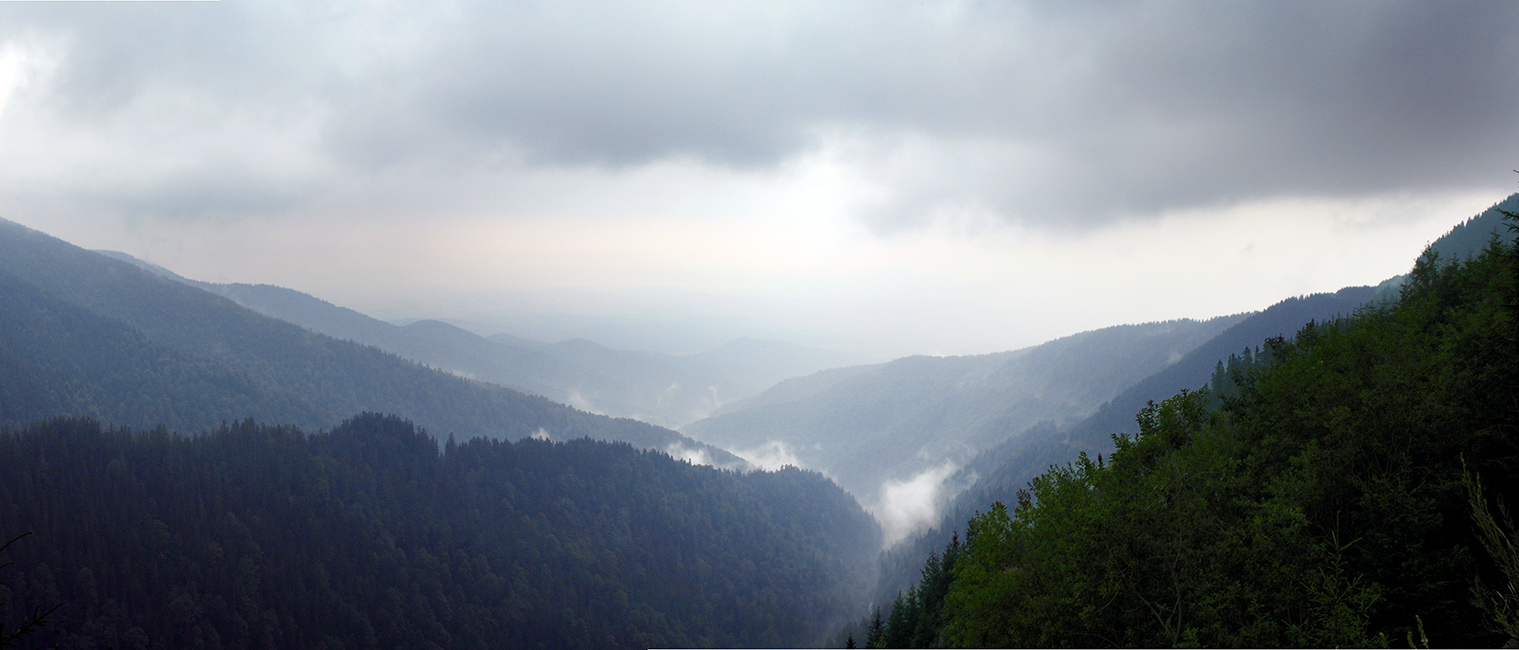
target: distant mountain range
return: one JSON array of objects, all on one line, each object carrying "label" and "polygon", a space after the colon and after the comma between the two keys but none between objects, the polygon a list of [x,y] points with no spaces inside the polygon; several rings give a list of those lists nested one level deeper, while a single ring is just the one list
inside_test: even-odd
[{"label": "distant mountain range", "polygon": [[[141,585],[131,572],[154,566],[159,537],[188,540],[213,527],[242,531],[241,515],[203,521],[206,491],[165,488],[157,499],[109,486],[178,475],[172,485],[215,485],[223,502],[247,498],[251,514],[296,494],[309,505],[311,528],[361,549],[353,575],[396,578],[404,568],[448,586],[450,598],[375,616],[384,622],[419,610],[439,621],[465,620],[478,638],[531,628],[501,620],[563,618],[566,631],[554,639],[581,639],[591,629],[659,631],[626,643],[705,645],[737,623],[756,622],[753,639],[802,644],[842,615],[871,573],[861,551],[883,539],[847,495],[810,471],[734,475],[612,445],[431,441],[411,429],[413,421],[437,439],[607,439],[723,467],[752,468],[730,449],[760,464],[792,462],[824,474],[872,508],[891,542],[924,523],[937,526],[887,551],[877,593],[887,599],[919,577],[925,558],[992,501],[1010,502],[1030,478],[1081,453],[1110,453],[1112,434],[1135,432],[1134,414],[1150,402],[1207,385],[1221,361],[1263,342],[1398,296],[1399,281],[1288,299],[1256,313],[1105,328],[1014,351],[963,357],[910,357],[868,366],[822,351],[746,338],[688,357],[618,350],[582,338],[546,344],[505,335],[485,337],[437,320],[394,325],[280,286],[200,283],[121,254],[90,252],[14,223],[0,223],[0,428],[30,433],[7,435],[34,493],[70,499],[9,520],[16,526],[58,525],[50,534],[79,550],[49,558],[46,546],[21,567],[72,567],[58,578],[88,601],[95,575],[66,564],[108,547],[64,529],[82,522],[125,534],[144,563],[95,558],[97,567],[136,567],[111,584]],[[1504,231],[1497,209],[1519,210],[1518,194],[1461,225],[1431,246],[1441,258],[1466,257]],[[339,565],[325,560],[310,566],[275,552],[269,542],[270,566],[289,566],[264,585],[276,590]],[[233,617],[209,600],[199,624],[244,634],[254,600],[235,601]],[[226,552],[217,544],[182,543],[175,569],[188,576]],[[179,576],[133,598],[162,603],[167,595],[213,583]],[[589,593],[613,615],[587,627],[568,615]],[[148,430],[159,427],[207,436],[114,432],[64,415]],[[272,540],[289,532],[272,514],[247,515],[255,529]],[[252,476],[292,476],[290,466],[320,481],[226,480],[228,467]],[[102,498],[108,493],[138,512],[170,512],[187,523],[173,529]],[[125,463],[124,454],[161,459],[160,449],[214,462]],[[811,612],[817,628],[787,636],[769,630]],[[227,594],[250,593],[227,567],[215,566]],[[773,552],[733,552],[737,540],[765,542]],[[89,620],[116,625],[109,607],[90,605]],[[295,636],[308,628],[281,620],[262,627]],[[32,583],[28,602],[52,598],[45,580]],[[572,570],[528,574],[546,557]],[[354,522],[397,533],[350,535]],[[164,639],[191,629],[165,617]],[[15,499],[9,514],[52,500]],[[86,508],[100,512],[82,519],[55,515]],[[681,434],[648,422],[682,424]],[[409,490],[428,498],[391,499]],[[730,594],[759,593],[753,604]]]},{"label": "distant mountain range", "polygon": [[[15,427],[52,416],[89,416],[109,424],[197,431],[244,418],[316,428],[330,427],[360,412],[385,412],[407,418],[438,436],[517,438],[533,436],[562,440],[584,437],[620,441],[736,467],[744,463],[730,454],[645,422],[599,416],[492,384],[423,366],[375,348],[341,340],[254,312],[222,296],[102,254],[88,251],[9,221],[0,221],[0,365],[0,426]],[[354,312],[332,310],[354,322],[365,322]],[[284,297],[294,292],[264,292]]]},{"label": "distant mountain range", "polygon": [[1372,299],[1373,287],[1353,287],[1333,293],[1291,298],[1244,318],[1172,364],[1123,390],[1085,419],[1017,437],[988,449],[965,466],[957,477],[959,483],[975,485],[953,499],[945,519],[949,522],[964,522],[975,511],[995,501],[1011,502],[1014,494],[1051,465],[1068,462],[1084,451],[1090,454],[1107,453],[1111,448],[1111,434],[1137,432],[1136,414],[1151,401],[1158,402],[1183,390],[1197,390],[1207,385],[1218,363],[1232,354],[1259,347],[1264,340],[1274,336],[1292,337],[1307,321],[1321,322],[1352,314]]},{"label": "distant mountain range", "polygon": [[[1134,416],[1149,400],[1161,401],[1181,390],[1202,388],[1220,361],[1275,336],[1291,336],[1307,322],[1347,316],[1379,296],[1396,296],[1398,277],[1376,287],[1350,287],[1337,292],[1288,299],[1262,311],[1203,322],[1187,321],[1125,326],[1084,333],[1023,350],[971,357],[910,357],[885,364],[834,369],[786,381],[757,396],[724,406],[709,418],[681,427],[683,433],[759,461],[793,460],[831,476],[881,517],[907,506],[892,499],[912,498],[920,501],[909,505],[920,515],[946,507],[951,527],[998,498],[1006,498],[1052,463],[1066,462],[1082,451],[1097,453],[1108,449],[1110,433],[1135,431]],[[1495,232],[1506,237],[1499,210],[1519,210],[1518,194],[1456,227],[1430,246],[1440,258],[1467,257],[1484,247]],[[915,555],[918,560],[948,540],[945,533]]]},{"label": "distant mountain range", "polygon": [[1071,336],[1021,350],[986,355],[955,357],[908,357],[883,364],[835,369],[785,381],[757,396],[725,407],[718,415],[681,428],[694,438],[753,457],[766,455],[793,457],[803,465],[826,473],[867,504],[880,501],[882,487],[951,464],[951,471],[981,452],[1040,423],[1059,427],[1087,416],[1128,387],[1186,355],[1244,317],[1231,315],[1200,322],[1188,320],[1113,327]]},{"label": "distant mountain range", "polygon": [[[202,283],[119,253],[91,253],[7,221],[0,225],[0,360],[12,373],[0,383],[0,424],[13,426],[53,415],[89,415],[110,423],[198,430],[244,417],[321,429],[362,410],[400,414],[438,435],[612,439],[728,466],[744,465],[731,449],[759,463],[793,463],[824,472],[882,515],[890,491],[920,481],[915,493],[954,513],[1018,486],[1046,466],[1084,450],[1101,450],[1109,433],[1131,430],[1134,412],[1150,401],[1205,384],[1218,361],[1271,336],[1290,335],[1305,322],[1343,316],[1374,298],[1371,287],[1290,299],[1259,313],[1106,328],[1015,351],[964,357],[909,357],[881,364],[856,365],[844,354],[745,338],[700,354],[681,356],[613,349],[582,338],[547,344],[502,334],[485,337],[435,319],[391,324],[290,289],[266,285]],[[1502,228],[1497,209],[1519,209],[1518,194],[1452,230],[1432,246],[1443,257],[1470,255]],[[1395,278],[1375,290],[1381,300],[1397,292]],[[647,423],[681,426],[682,435]]]},{"label": "distant mountain range", "polygon": [[[1494,235],[1511,238],[1513,234],[1503,222],[1503,211],[1519,212],[1519,194],[1514,194],[1499,203],[1455,226],[1449,232],[1430,244],[1430,250],[1443,260],[1463,259],[1472,257],[1484,248]],[[1407,274],[1401,274],[1378,284],[1375,300],[1380,302],[1396,299],[1400,288],[1407,279]]]},{"label": "distant mountain range", "polygon": [[[924,557],[943,548],[977,511],[986,511],[993,502],[1015,503],[1016,492],[1050,467],[1073,461],[1082,451],[1094,456],[1112,451],[1112,434],[1137,432],[1136,414],[1150,401],[1159,402],[1182,391],[1205,388],[1219,362],[1246,349],[1257,349],[1268,337],[1292,337],[1309,321],[1323,322],[1348,315],[1377,301],[1396,300],[1405,275],[1399,275],[1373,287],[1349,287],[1336,292],[1291,298],[1244,318],[1172,364],[1127,388],[1084,420],[1065,426],[1043,426],[990,448],[945,480],[948,485],[965,487],[945,503],[939,518],[942,523],[883,555],[883,572],[876,600],[884,603],[917,578]],[[1441,259],[1469,258],[1482,250],[1493,236],[1513,238],[1502,220],[1502,210],[1519,211],[1519,194],[1515,194],[1452,229],[1428,247]]]},{"label": "distant mountain range", "polygon": [[1064,424],[1042,423],[987,449],[943,479],[946,486],[935,514],[936,524],[885,554],[876,602],[889,602],[897,592],[916,581],[925,556],[944,548],[956,531],[964,534],[965,522],[995,502],[1016,503],[1016,492],[1052,465],[1066,464],[1083,452],[1093,455],[1112,453],[1111,434],[1137,432],[1136,414],[1150,401],[1160,402],[1182,390],[1196,390],[1205,387],[1219,362],[1248,348],[1254,349],[1271,336],[1291,337],[1309,320],[1324,321],[1351,314],[1372,300],[1373,287],[1354,287],[1333,293],[1291,298],[1243,318],[1167,366],[1125,388],[1085,418]]},{"label": "distant mountain range", "polygon": [[752,395],[783,379],[859,361],[851,355],[773,341],[738,339],[710,351],[684,356],[613,349],[582,338],[547,344],[503,334],[485,337],[438,320],[422,320],[398,326],[295,290],[264,284],[216,284],[194,281],[120,252],[98,251],[167,277],[222,296],[248,309],[336,338],[368,345],[444,371],[538,395],[594,413],[631,418],[671,428],[699,419],[726,403]]}]

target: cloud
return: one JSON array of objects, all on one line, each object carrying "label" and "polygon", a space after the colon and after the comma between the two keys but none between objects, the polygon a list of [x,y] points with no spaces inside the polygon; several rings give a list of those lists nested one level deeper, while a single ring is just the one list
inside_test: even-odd
[{"label": "cloud", "polygon": [[862,146],[855,165],[887,192],[873,218],[885,228],[919,225],[969,208],[990,211],[1007,220],[1044,227],[1077,228],[1201,207],[1219,207],[1276,197],[1357,197],[1389,192],[1498,186],[1519,127],[1504,111],[1519,99],[1519,62],[1515,44],[1501,32],[1516,17],[1513,5],[1459,5],[1453,12],[1412,5],[1115,3],[1038,17],[1034,22],[1047,48],[1019,63],[1019,75],[977,74],[1002,118],[948,110],[937,115],[968,124],[958,132],[932,117],[898,124],[913,134],[887,155]]},{"label": "cloud", "polygon": [[707,451],[699,448],[695,449],[685,447],[681,442],[677,441],[667,446],[665,450],[668,455],[678,460],[682,460],[694,465],[703,465],[710,466],[714,465]]},{"label": "cloud", "polygon": [[924,470],[905,480],[888,480],[881,485],[879,499],[870,510],[882,527],[885,547],[889,547],[905,539],[911,534],[938,522],[941,508],[954,495],[946,482],[959,468],[949,460],[942,465]]},{"label": "cloud", "polygon": [[[217,216],[279,212],[338,187],[434,182],[461,169],[599,168],[609,173],[675,159],[765,174],[799,158],[829,152],[878,196],[857,213],[883,234],[939,222],[994,218],[1048,229],[1090,228],[1122,219],[1285,196],[1349,197],[1412,189],[1458,190],[1504,183],[1519,125],[1508,116],[1519,97],[1519,45],[1505,31],[1519,16],[1513,3],[1418,4],[1087,2],[1057,4],[954,2],[810,3],[338,2],[321,5],[274,1],[204,5],[12,3],[0,8],[0,40],[43,44],[56,65],[46,84],[32,84],[30,103],[54,137],[82,128],[94,143],[54,153],[67,158],[38,172],[62,191],[81,188],[128,211]],[[139,171],[128,152],[142,153],[151,164]],[[67,175],[88,160],[93,170]]]},{"label": "cloud", "polygon": [[775,471],[788,466],[801,468],[805,466],[783,441],[774,440],[755,448],[742,450],[733,450],[734,455],[738,456],[754,467],[767,471]]},{"label": "cloud", "polygon": [[[373,0],[250,3],[0,3],[0,215],[93,248],[122,249],[196,279],[280,283],[383,317],[669,314],[724,320],[724,333],[847,346],[870,355],[1008,349],[1095,326],[1251,309],[1288,295],[1372,282],[1403,271],[1419,245],[1512,190],[1519,96],[1519,43],[1503,32],[1519,15],[1514,3],[1390,3],[958,2],[520,2]],[[1174,292],[1173,281],[1202,269],[1226,290]],[[688,352],[696,345],[667,329],[659,349]]]},{"label": "cloud", "polygon": [[1492,3],[1427,8],[1415,5],[1086,3],[1067,8],[952,3],[809,7],[754,5],[692,11],[616,7],[593,13],[578,5],[506,5],[437,56],[442,73],[428,91],[427,120],[452,123],[471,141],[515,148],[533,161],[552,164],[634,165],[681,155],[728,165],[773,165],[844,139],[846,163],[886,191],[882,206],[865,214],[886,230],[984,211],[1015,221],[1059,227],[1279,196],[1342,196],[1475,183],[1504,169],[1518,128],[1506,113],[1519,97],[1519,58],[1503,31],[1519,10]]}]

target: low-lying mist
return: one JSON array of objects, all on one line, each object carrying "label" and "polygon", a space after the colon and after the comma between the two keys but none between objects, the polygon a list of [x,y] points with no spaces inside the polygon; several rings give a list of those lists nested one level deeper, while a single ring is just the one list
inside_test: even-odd
[{"label": "low-lying mist", "polygon": [[[947,459],[942,464],[924,469],[904,479],[888,479],[881,483],[873,499],[859,494],[853,495],[876,520],[883,532],[883,548],[889,548],[917,533],[938,523],[946,504],[975,480],[975,476],[955,478],[962,465]],[[695,464],[709,465],[727,469],[775,471],[788,466],[811,470],[784,441],[772,440],[763,445],[747,449],[731,450],[733,454],[748,463],[747,469],[715,464],[706,450],[689,448],[679,444],[672,444],[665,450],[670,456]]]},{"label": "low-lying mist", "polygon": [[755,448],[740,450],[732,450],[733,453],[758,468],[769,471],[777,470],[787,466],[794,466],[800,468],[807,468],[785,442],[773,440]]},{"label": "low-lying mist", "polygon": [[884,547],[888,548],[916,533],[937,523],[944,506],[959,490],[948,481],[960,467],[952,461],[946,461],[941,465],[924,470],[904,480],[887,480],[881,486],[875,503],[867,508],[882,527]]}]

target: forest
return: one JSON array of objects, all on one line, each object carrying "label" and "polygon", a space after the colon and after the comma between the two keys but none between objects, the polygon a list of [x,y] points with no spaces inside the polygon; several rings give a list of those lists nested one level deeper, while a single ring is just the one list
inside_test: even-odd
[{"label": "forest", "polygon": [[[882,531],[850,494],[816,471],[738,472],[696,465],[630,442],[438,437],[400,416],[366,413],[324,429],[309,394],[274,391],[276,369],[213,363],[192,350],[170,348],[115,319],[0,270],[7,338],[0,359],[21,373],[0,385],[8,428],[0,432],[0,552],[0,645],[95,648],[494,648],[862,645],[871,647],[1244,646],[1496,646],[1519,638],[1519,558],[1507,509],[1519,488],[1519,244],[1494,234],[1476,254],[1443,254],[1437,241],[1394,288],[1396,295],[1220,358],[1213,341],[1163,371],[1213,369],[1205,385],[1141,407],[1134,434],[1113,434],[1105,453],[1052,456],[1070,444],[1056,439],[987,461],[986,488],[969,495],[999,494],[1018,461],[1061,458],[1025,486],[988,501],[921,565],[916,582],[861,620],[862,600],[878,574]],[[637,430],[637,423],[542,406],[543,400],[503,392],[519,430],[553,421],[561,438],[578,430]],[[430,371],[313,335],[271,337],[286,360],[303,350],[333,350],[436,382]],[[243,419],[196,430],[207,394],[222,408],[306,413],[315,423],[297,427]],[[1302,309],[1362,303],[1365,288],[1318,299],[1290,300],[1238,323],[1247,333]],[[203,311],[277,333],[286,330],[205,301]],[[156,301],[175,294],[118,268],[128,284]],[[1127,390],[1093,416],[1099,424],[1134,397]],[[310,375],[317,379],[360,364],[336,363]],[[40,419],[48,409],[86,414]],[[122,425],[155,418],[171,425]]]},{"label": "forest", "polygon": [[[1407,275],[1373,286],[1287,299],[1264,311],[1203,323],[1161,323],[1067,337],[1065,345],[972,359],[915,357],[869,369],[846,368],[777,387],[816,390],[826,425],[811,446],[854,444],[840,465],[855,470],[913,450],[898,439],[874,447],[843,422],[873,414],[881,431],[926,428],[928,412],[1004,440],[960,469],[970,487],[947,503],[950,522],[882,553],[883,530],[830,471],[736,472],[671,458],[680,444],[722,467],[743,464],[725,451],[643,422],[595,415],[267,318],[219,297],[5,222],[0,229],[0,487],[0,647],[163,648],[445,648],[850,646],[1481,646],[1517,639],[1519,558],[1505,506],[1516,498],[1519,342],[1519,246],[1489,228],[1518,195],[1437,240]],[[1039,365],[1107,386],[1108,401],[1077,422],[1044,421],[1018,433],[1006,394],[1068,392],[1059,384],[997,382]],[[1137,383],[1082,370],[1079,355],[1170,361]]]},{"label": "forest", "polygon": [[1368,306],[1343,319],[1308,323],[1292,339],[1278,338],[1230,359],[1203,390],[1182,392],[1137,414],[1139,434],[1113,436],[1114,452],[1052,466],[1007,503],[987,504],[948,545],[925,560],[918,583],[898,594],[893,605],[850,627],[847,641],[870,647],[1315,646],[1496,647],[1519,639],[1519,556],[1506,506],[1519,496],[1519,247],[1495,234],[1475,257],[1446,259],[1430,248],[1417,262],[1395,301]]},{"label": "forest", "polygon": [[4,550],[10,566],[0,570],[0,633],[10,635],[38,612],[48,624],[19,639],[25,646],[83,648],[512,648],[812,645],[853,613],[880,544],[880,529],[850,496],[816,473],[799,470],[741,473],[702,467],[618,442],[483,439],[443,443],[396,416],[364,414],[319,434],[243,420],[201,435],[104,427],[90,419],[59,418],[0,434],[0,531],[32,532]]}]

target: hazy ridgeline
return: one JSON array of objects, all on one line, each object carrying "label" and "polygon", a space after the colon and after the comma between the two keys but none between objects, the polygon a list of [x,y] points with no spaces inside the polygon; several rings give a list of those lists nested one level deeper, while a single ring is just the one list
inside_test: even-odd
[{"label": "hazy ridgeline", "polygon": [[253,311],[341,340],[367,345],[446,372],[542,396],[589,412],[636,419],[663,427],[675,427],[701,418],[724,405],[755,394],[780,380],[854,362],[850,355],[772,341],[740,339],[701,353],[681,355],[613,349],[582,338],[546,343],[504,334],[482,336],[438,320],[420,320],[403,326],[382,321],[297,291],[272,285],[216,284],[186,279],[173,272],[118,252],[100,251],[105,255],[126,261],[158,275],[217,294]]},{"label": "hazy ridgeline", "polygon": [[[823,356],[752,340],[694,358],[630,353],[575,340],[552,345],[476,335],[436,321],[393,326],[276,286],[205,285],[85,250],[10,223],[0,223],[0,435],[0,534],[36,531],[7,550],[0,621],[12,627],[36,607],[62,602],[38,641],[77,647],[470,647],[803,645],[853,637],[893,645],[1338,645],[1400,641],[1423,625],[1433,639],[1470,644],[1502,641],[1482,603],[1505,603],[1471,587],[1506,581],[1473,531],[1460,462],[1484,477],[1487,498],[1514,502],[1515,287],[1513,250],[1490,244],[1502,216],[1491,209],[1439,240],[1413,273],[1382,285],[1289,299],[1255,314],[1107,328],[1008,353],[840,367],[786,379],[744,400],[703,402],[713,415],[677,433],[643,421],[607,418],[468,376],[485,369],[543,381],[541,394],[594,384],[636,409],[663,385],[811,371]],[[762,464],[787,460],[818,471],[735,472],[673,459],[752,469],[730,449]],[[690,418],[692,402],[672,399],[662,418]],[[870,602],[886,606],[873,634],[867,613]],[[929,527],[879,556],[881,544]]]},{"label": "hazy ridgeline", "polygon": [[1244,316],[1228,316],[1202,322],[1185,320],[1113,327],[1071,336],[1017,351],[965,357],[908,357],[883,364],[836,369],[785,381],[755,397],[725,407],[715,416],[680,428],[687,435],[730,450],[756,462],[795,463],[824,472],[857,497],[883,522],[889,543],[900,540],[919,527],[932,523],[943,502],[976,478],[956,472],[979,453],[1021,434],[1037,424],[1066,425],[1080,420],[1128,386],[1175,361]]},{"label": "hazy ridgeline", "polygon": [[183,432],[197,432],[225,422],[247,418],[314,429],[328,427],[363,411],[398,414],[439,435],[514,439],[534,435],[562,441],[582,437],[625,441],[640,447],[697,451],[719,465],[742,465],[737,457],[644,422],[596,416],[549,400],[430,368],[369,346],[340,340],[253,312],[219,296],[0,219],[0,315],[12,344],[0,349],[0,358],[11,371],[0,387],[0,425],[14,427],[55,415],[90,416],[108,424],[150,428],[161,424]]},{"label": "hazy ridgeline", "polygon": [[967,521],[994,502],[1015,503],[1017,492],[1051,466],[1066,463],[1082,452],[1094,457],[1113,451],[1112,433],[1132,434],[1139,432],[1135,417],[1150,401],[1160,401],[1182,390],[1194,390],[1209,383],[1222,361],[1247,349],[1255,349],[1272,337],[1291,337],[1305,322],[1330,320],[1352,314],[1373,295],[1370,287],[1347,288],[1335,293],[1292,298],[1245,318],[1164,369],[1132,385],[1084,419],[1062,427],[1045,422],[983,452],[944,480],[947,485],[967,486],[946,499],[933,527],[883,554],[883,573],[875,600],[886,602],[918,580],[923,558],[943,548],[957,531],[963,535]]},{"label": "hazy ridgeline", "polygon": [[252,2],[0,2],[0,647],[156,650],[870,646],[1519,647],[1519,475],[1519,297],[1518,198],[1519,2],[775,2],[403,2],[260,0]]},{"label": "hazy ridgeline", "polygon": [[[1401,642],[1476,647],[1518,641],[1514,523],[1490,516],[1494,504],[1513,503],[1519,489],[1519,406],[1519,248],[1491,210],[1454,231],[1467,242],[1438,241],[1403,280],[1397,297],[1337,319],[1320,320],[1220,361],[1204,386],[1139,410],[1136,428],[1098,445],[1092,428],[1058,446],[1000,450],[999,482],[961,496],[960,512],[979,504],[961,533],[923,554],[902,550],[895,562],[917,561],[918,575],[886,603],[883,614],[855,622],[841,633],[881,647],[982,646],[1383,646]],[[1012,482],[1040,463],[1049,463],[1024,486]],[[1103,450],[1073,458],[1071,447]],[[914,549],[934,546],[926,536]]]}]

